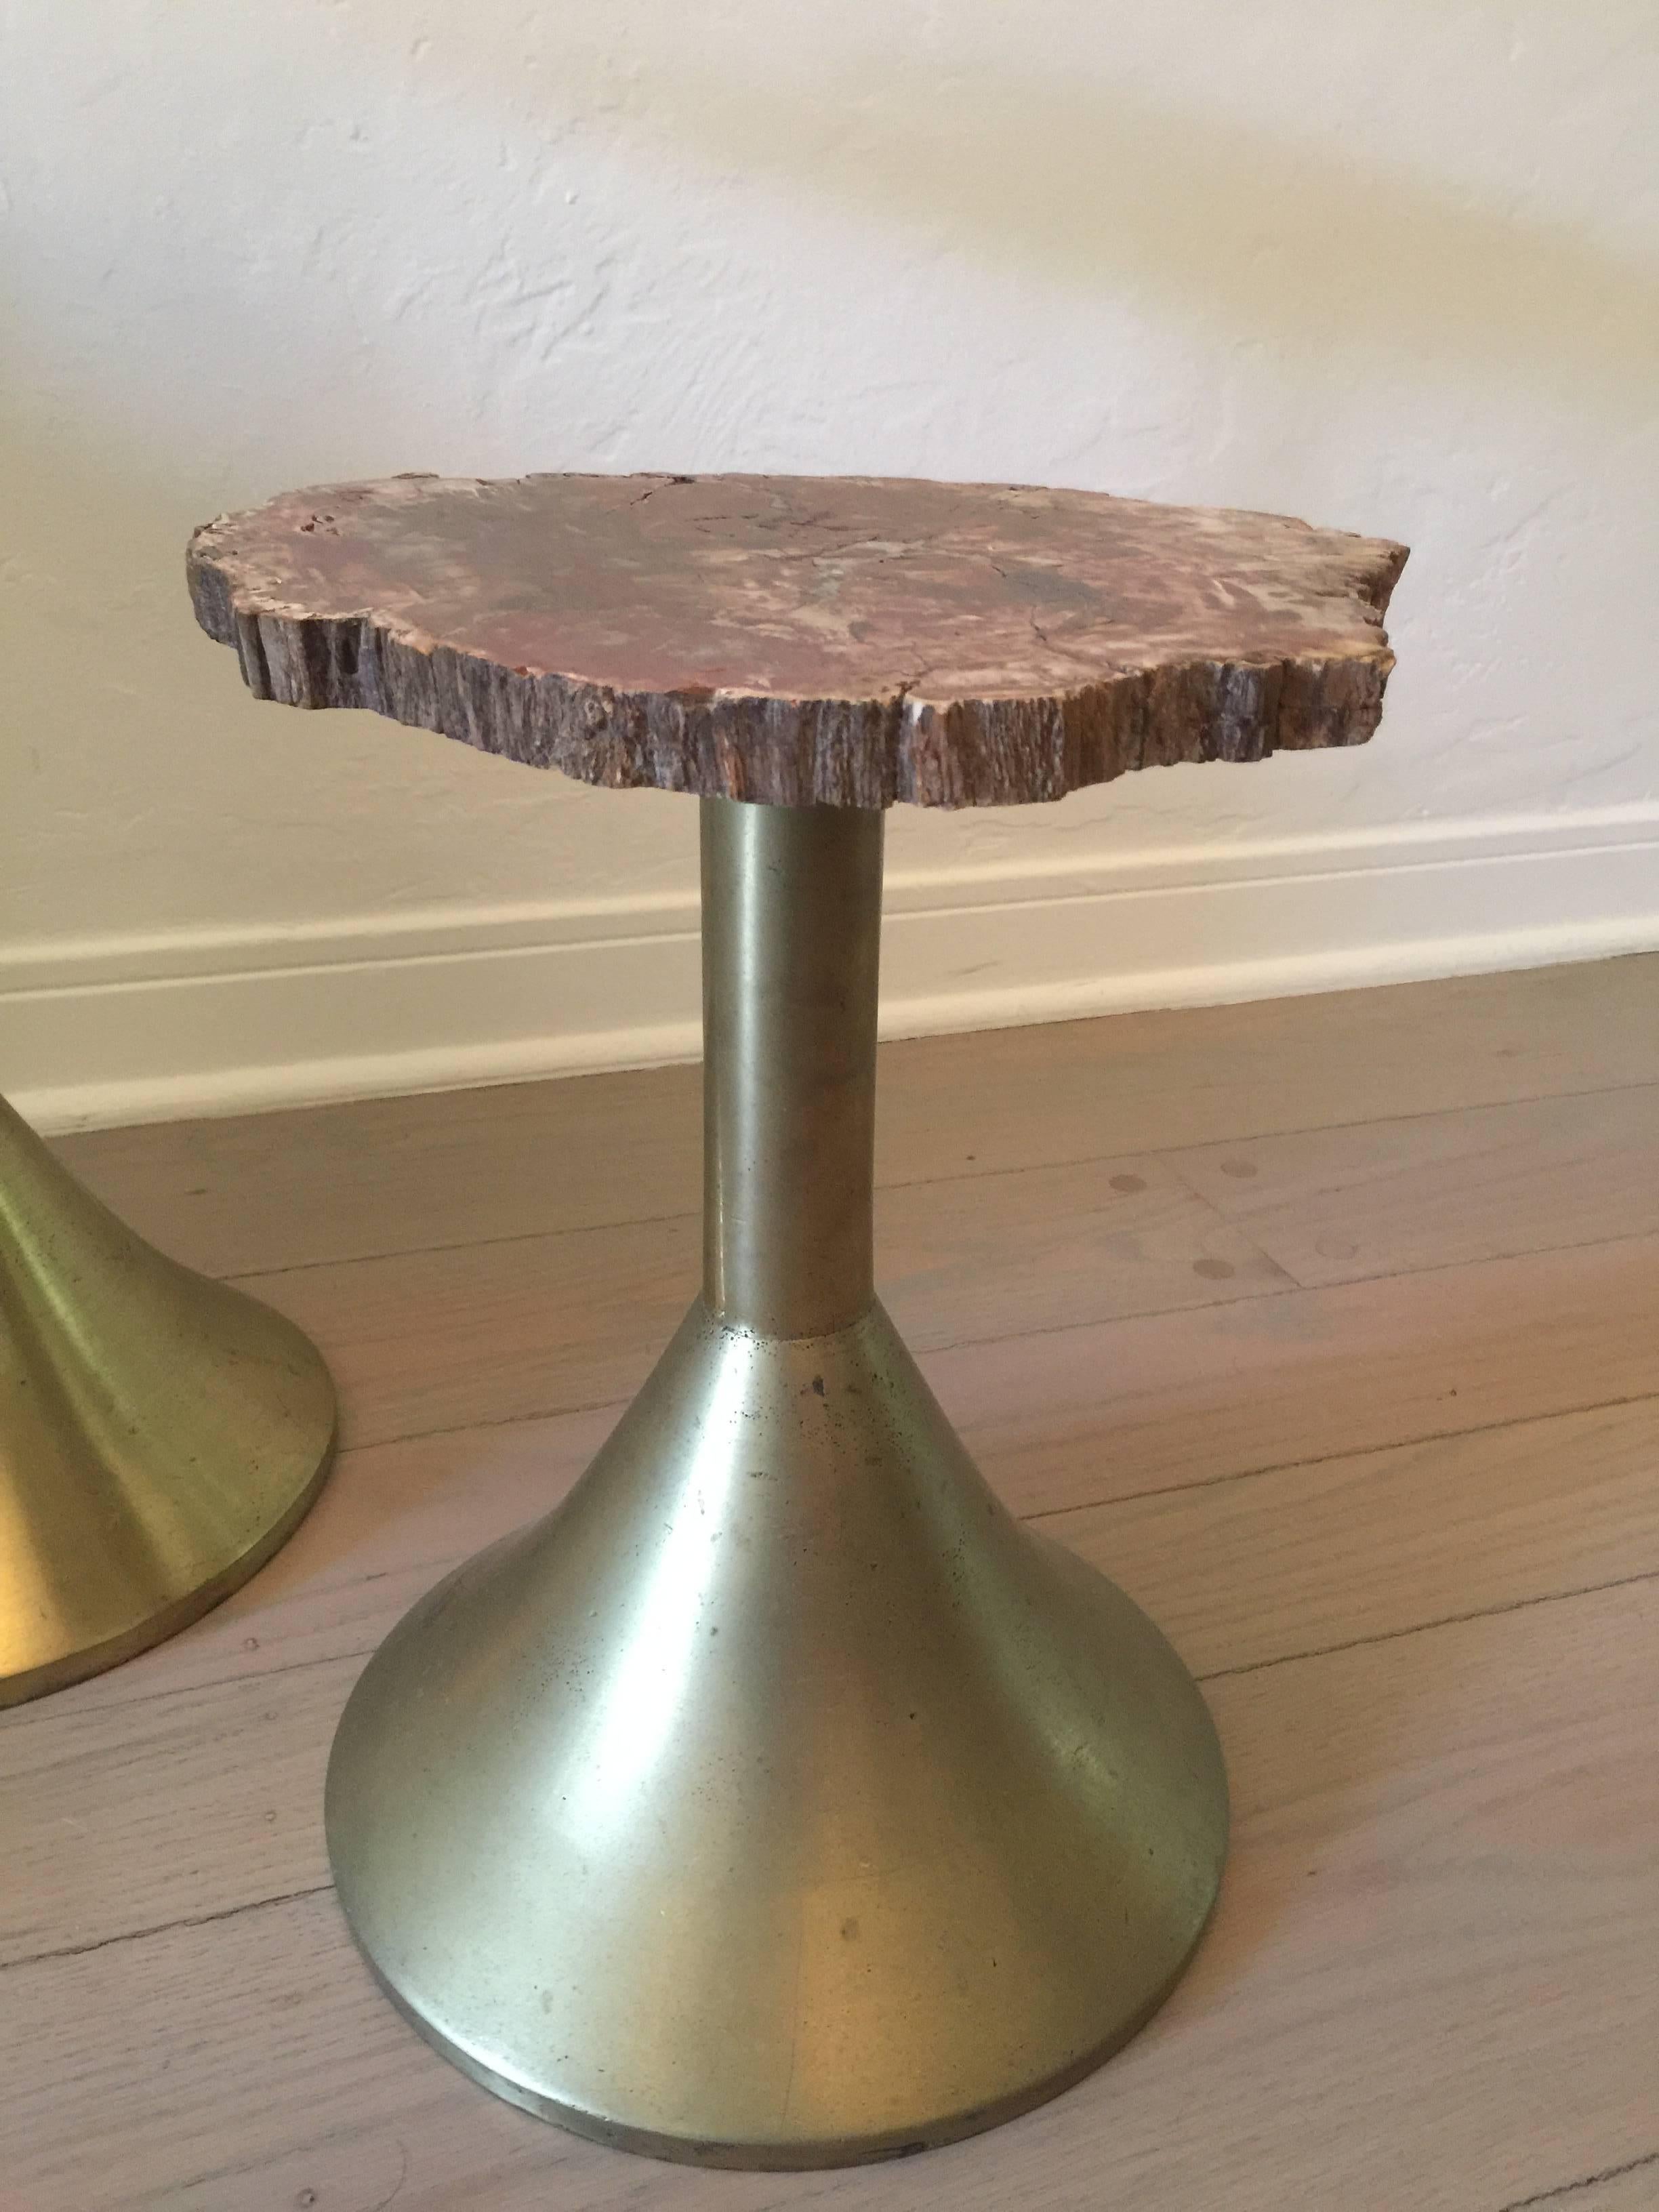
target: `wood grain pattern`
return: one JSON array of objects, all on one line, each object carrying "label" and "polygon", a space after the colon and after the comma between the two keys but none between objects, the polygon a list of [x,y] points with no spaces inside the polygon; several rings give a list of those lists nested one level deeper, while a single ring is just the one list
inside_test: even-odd
[{"label": "wood grain pattern", "polygon": [[[356,1963],[325,1887],[318,1790],[332,1720],[367,1650],[452,1561],[552,1503],[597,1448],[615,1407],[515,1418],[549,1382],[561,1398],[605,1373],[604,1325],[624,1391],[689,1291],[674,1221],[564,1222],[557,1188],[533,1236],[504,1235],[489,1161],[493,1140],[509,1186],[550,1126],[598,1151],[578,1083],[280,1118],[317,1141],[286,1168],[290,1230],[263,1194],[239,1251],[234,1182],[266,1140],[246,1121],[226,1152],[204,1220],[231,1273],[278,1249],[326,1260],[265,1274],[268,1294],[316,1297],[380,1442],[346,1451],[315,1512],[269,1568],[211,1617],[130,1666],[0,1719],[0,2206],[70,2212],[1097,2212],[1108,2202],[1152,2212],[1635,2211],[1659,2201],[1659,1234],[1637,1234],[1647,1160],[1646,963],[1445,988],[1470,1021],[1411,1003],[1442,1064],[1389,1073],[1411,1042],[1391,993],[1352,994],[1322,1051],[1316,1002],[1154,1022],[1123,1054],[1122,1111],[1106,1107],[1114,1022],[906,1048],[888,1086],[902,1157],[921,1169],[930,1112],[969,1154],[885,1192],[888,1269],[935,1387],[1004,1494],[1131,1587],[1206,1675],[1230,1758],[1239,1824],[1219,1917],[1192,1975],[1143,2039],[1071,2095],[1004,2130],[902,2166],[800,2177],[707,2175],[603,2154],[481,2095],[399,2024]],[[1264,1254],[1248,1281],[1194,1274],[1194,1259],[1266,1243],[1299,1266],[1344,1206],[1393,1273],[1293,1286]],[[189,1228],[190,1132],[112,1135],[105,1161],[151,1195],[153,1233]],[[478,1156],[445,1219],[452,1252],[410,1252],[404,1215],[454,1146]],[[604,1103],[647,1162],[652,1112],[678,1111],[671,1084],[629,1077]],[[1272,1195],[1252,1214],[1218,1164],[1256,1137],[1274,1146]],[[1351,1124],[1307,1139],[1319,1171],[1296,1178],[1296,1109]],[[1573,1097],[1574,1059],[1626,1089]],[[1135,1141],[1086,1156],[1099,1128]],[[1162,1120],[1153,1061],[1170,1041]],[[1299,1071],[1273,1081],[1277,1039]]]},{"label": "wood grain pattern", "polygon": [[1188,1662],[1205,1679],[1456,1618],[1659,1571],[1659,1400],[1569,1415],[1179,1489],[1121,1504],[1094,1505],[1045,1522],[1045,1528],[1123,1583],[1158,1620]]},{"label": "wood grain pattern", "polygon": [[1504,2209],[1504,2212],[1651,2212],[1659,2194],[1659,2150],[1600,2178],[1567,2183],[1547,2191],[1533,2193]]},{"label": "wood grain pattern", "polygon": [[[1047,1522],[1048,1531],[1119,1581],[1158,1621],[1204,1679],[1432,1625],[1659,1571],[1659,1400],[1601,1410],[1084,1509]],[[464,1464],[452,1480],[441,1537],[427,1511],[428,1545],[411,1560],[401,1530],[374,1549],[386,1566],[297,1651],[293,1637],[263,1638],[284,1674],[252,1674],[151,1697],[137,1708],[100,1702],[19,1737],[0,1785],[0,1820],[16,1903],[0,1920],[0,1965],[276,1899],[328,1881],[319,1823],[323,1767],[335,1722],[363,1661],[410,1605],[452,1565],[554,1500],[555,1485],[479,1486]],[[139,1776],[135,1816],[113,1828],[98,1817],[109,1792]],[[175,1849],[180,1826],[198,1841],[186,1858]]]},{"label": "wood grain pattern", "polygon": [[1182,1176],[1303,1284],[1333,1282],[1659,1230],[1659,1085],[1369,1124],[1362,1136],[1335,1130],[1182,1153],[1175,1164]]},{"label": "wood grain pattern", "polygon": [[[1537,1098],[1659,1080],[1659,954],[1560,968],[1359,990],[1235,1006],[1178,1010],[889,1043],[880,1048],[878,1180],[884,1185],[1049,1165]],[[696,1209],[701,1177],[701,1073],[679,1066],[73,1134],[56,1140],[69,1163],[137,1229],[206,1273],[245,1273],[512,1236],[648,1220]]]},{"label": "wood grain pattern", "polygon": [[1659,1393],[1659,1239],[1637,1239],[1098,1325],[924,1356],[924,1370],[983,1468],[1017,1510],[1040,1514],[1130,1493],[1196,1485],[1273,1466],[1406,1443]]},{"label": "wood grain pattern", "polygon": [[[1016,1510],[1042,1516],[1401,1444],[1422,1443],[1659,1395],[1659,1239],[1631,1242],[1137,1319],[923,1356],[921,1364],[978,1461]],[[187,1632],[117,1672],[11,1717],[15,1725],[360,1653],[448,1564],[554,1504],[597,1449],[621,1409],[617,1407],[453,1430],[351,1449],[301,1531],[253,1583]]]},{"label": "wood grain pattern", "polygon": [[305,708],[359,707],[583,781],[790,804],[981,805],[1045,800],[1146,765],[1260,759],[1277,750],[1359,744],[1374,731],[1392,661],[1381,620],[1407,556],[1404,547],[1255,513],[1164,507],[1085,492],[887,479],[549,475],[495,482],[415,476],[298,491],[197,531],[187,564],[197,616],[210,635],[235,648],[255,696]]},{"label": "wood grain pattern", "polygon": [[[1635,1232],[1653,1218],[1650,1192],[1659,1187],[1658,1091],[1631,1091],[1402,1121],[1377,1129],[1376,1171],[1364,1128],[1307,1139],[1328,1161],[1323,1182],[1258,1212],[1289,1267],[1262,1249],[1252,1211],[1219,1164],[1245,1157],[1235,1148],[1218,1155],[1213,1199],[1189,1189],[1193,1154],[1099,1161],[885,1188],[877,1194],[878,1279],[893,1316],[921,1352],[1287,1290],[1301,1273],[1316,1283],[1448,1266],[1477,1256]],[[344,1434],[352,1443],[614,1401],[632,1394],[695,1293],[700,1261],[698,1223],[689,1213],[667,1221],[525,1237],[238,1279],[313,1334],[336,1369],[346,1401]],[[1540,1150],[1530,1171],[1522,1142],[1534,1132]],[[1329,1257],[1335,1218],[1347,1258]]]},{"label": "wood grain pattern", "polygon": [[1051,2106],[988,2136],[902,2165],[798,2177],[703,2174],[600,2151],[484,2097],[417,2040],[373,1990],[324,1893],[6,1972],[0,1991],[30,2031],[9,2068],[9,2181],[39,2212],[258,2212],[313,2203],[323,2211],[453,2212],[776,2212],[793,2203],[897,2212],[1093,2212],[1107,2199],[1200,2212],[1279,2212],[1292,2203],[1366,2212],[1494,2212],[1564,2172],[1593,2173],[1650,2148],[1655,1943],[1659,1942],[1659,1887],[1650,1843],[1659,1813],[1659,1771],[1647,1754],[1659,1716],[1659,1618],[1650,1586],[1482,1618],[1218,1683],[1212,1692],[1235,1777],[1237,1839],[1217,1924],[1170,2007],[1113,2065]]},{"label": "wood grain pattern", "polygon": [[[701,1224],[687,1214],[671,1220],[464,1246],[237,1279],[301,1323],[322,1347],[342,1387],[343,1436],[352,1443],[615,1401],[636,1389],[696,1292],[701,1272]],[[1024,1329],[1238,1297],[1291,1284],[1287,1277],[1159,1162],[1133,1159],[959,1180],[942,1199],[937,1186],[884,1189],[876,1200],[878,1264],[885,1303],[916,1350],[1007,1334],[1013,1310]]]},{"label": "wood grain pattern", "polygon": [[187,1264],[217,1276],[258,1273],[532,1234],[605,1227],[693,1212],[699,1204],[702,1170],[702,1069],[688,1066],[380,1099],[59,1136],[53,1147],[121,1216]]},{"label": "wood grain pattern", "polygon": [[[8,1840],[7,1897],[0,1913],[0,1966],[45,1954],[74,1952],[176,1922],[204,1920],[239,1906],[326,1885],[330,1878],[319,1815],[327,1747],[357,1663],[344,1669],[309,1667],[272,1680],[252,1678],[149,1698],[139,1705],[89,1709],[62,1725],[19,1731],[0,1781],[0,1825]],[[112,1824],[106,1812],[114,1793],[130,1801],[130,1817]]]}]

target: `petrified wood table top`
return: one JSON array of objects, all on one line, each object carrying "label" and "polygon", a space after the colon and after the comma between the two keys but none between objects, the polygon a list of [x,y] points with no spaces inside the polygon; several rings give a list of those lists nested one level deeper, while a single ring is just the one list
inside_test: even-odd
[{"label": "petrified wood table top", "polygon": [[787,803],[985,805],[1047,799],[1141,766],[1361,743],[1376,727],[1391,659],[1381,619],[1407,555],[1403,547],[1257,513],[1172,507],[1073,490],[863,478],[544,475],[495,483],[416,476],[301,490],[204,526],[190,548],[191,592],[204,628],[237,648],[255,694],[302,707],[359,706],[586,781]]}]

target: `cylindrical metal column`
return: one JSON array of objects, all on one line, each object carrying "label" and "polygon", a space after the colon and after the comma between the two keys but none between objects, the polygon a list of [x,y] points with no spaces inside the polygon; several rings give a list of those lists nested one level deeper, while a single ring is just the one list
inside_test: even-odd
[{"label": "cylindrical metal column", "polygon": [[884,815],[878,810],[770,805],[709,798],[701,801],[705,1079],[704,1298],[723,1321],[783,1337],[829,1334],[857,1320],[873,1299],[872,1235],[876,1025]]}]

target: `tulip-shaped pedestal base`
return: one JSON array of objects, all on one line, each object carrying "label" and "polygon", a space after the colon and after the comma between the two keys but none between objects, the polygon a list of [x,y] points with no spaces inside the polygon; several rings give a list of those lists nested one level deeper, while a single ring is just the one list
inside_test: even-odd
[{"label": "tulip-shaped pedestal base", "polygon": [[247,1579],[283,1542],[314,1498],[327,1470],[335,1432],[335,1392],[319,1355],[291,1322],[233,1288],[198,1275],[154,1250],[89,1194],[3,1100],[0,1100],[0,1707],[46,1693],[107,1668],[176,1632]]},{"label": "tulip-shaped pedestal base", "polygon": [[870,1208],[881,816],[703,802],[708,1188],[705,1293],[586,1474],[553,1515],[469,1562],[410,1613],[370,1663],[343,1716],[329,1773],[327,1830],[343,1907],[393,2000],[437,2047],[499,2094],[599,2140],[702,2163],[787,2168],[901,2154],[988,2126],[1072,2083],[1142,2025],[1179,1977],[1212,1907],[1225,1847],[1226,1785],[1214,1730],[1197,1687],[1157,1629],[1111,1583],[1012,1520],[977,1474],[871,1291]]}]

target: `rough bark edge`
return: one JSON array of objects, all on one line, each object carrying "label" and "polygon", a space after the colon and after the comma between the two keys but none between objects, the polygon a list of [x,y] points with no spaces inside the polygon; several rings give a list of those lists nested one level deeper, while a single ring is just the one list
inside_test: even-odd
[{"label": "rough bark edge", "polygon": [[1188,762],[1262,760],[1276,751],[1358,745],[1375,732],[1394,660],[1382,622],[1408,550],[1387,541],[1352,538],[1352,566],[1342,580],[1372,637],[1286,657],[1175,661],[1116,671],[1054,696],[933,702],[899,690],[885,699],[800,699],[727,691],[632,692],[555,673],[521,672],[437,642],[371,611],[327,617],[267,599],[215,555],[214,533],[231,516],[202,526],[191,541],[187,572],[196,617],[209,636],[237,650],[245,682],[255,697],[310,709],[356,707],[504,757],[608,788],[648,787],[758,802],[884,807],[898,801],[947,808],[1045,802],[1141,768]]}]

